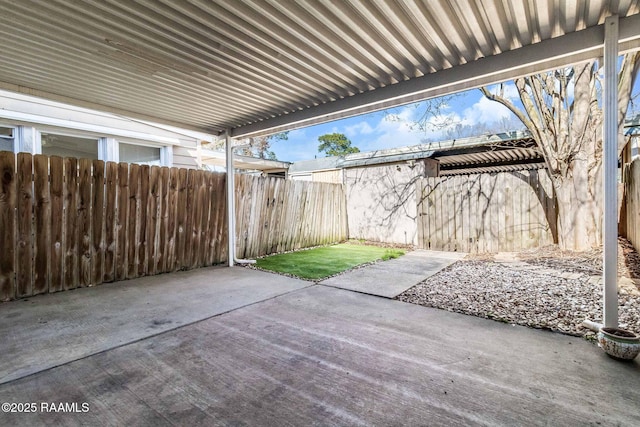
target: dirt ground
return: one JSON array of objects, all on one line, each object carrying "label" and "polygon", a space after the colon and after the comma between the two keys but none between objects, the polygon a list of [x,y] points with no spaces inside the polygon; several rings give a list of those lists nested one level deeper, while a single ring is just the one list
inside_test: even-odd
[{"label": "dirt ground", "polygon": [[[602,247],[584,252],[564,251],[553,245],[544,247],[518,252],[516,258],[529,264],[570,272],[580,273],[594,276],[602,274],[603,256]],[[618,277],[632,279],[628,281],[623,281],[620,286],[627,286],[633,281],[640,293],[640,255],[626,238],[618,237]],[[495,254],[482,253],[478,254],[470,254],[464,259],[482,261],[495,261]]]},{"label": "dirt ground", "polygon": [[[594,340],[594,333],[581,325],[585,319],[602,322],[602,249],[583,252],[562,251],[552,245],[534,250],[505,254],[471,254],[398,296],[398,300],[491,319],[503,322],[550,330]],[[619,311],[620,327],[640,333],[640,256],[627,239],[620,239],[618,255],[619,263]]]}]

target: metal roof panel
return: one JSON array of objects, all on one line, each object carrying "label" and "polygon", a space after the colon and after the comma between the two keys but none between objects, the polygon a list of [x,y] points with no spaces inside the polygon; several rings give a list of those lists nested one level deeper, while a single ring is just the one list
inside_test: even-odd
[{"label": "metal roof panel", "polygon": [[[312,111],[318,121],[340,117],[330,105],[362,105],[372,98],[368,93],[378,91],[387,102],[348,111],[347,115],[420,99],[464,87],[447,84],[440,74],[521,47],[527,47],[601,24],[607,15],[616,11],[622,18],[639,15],[638,1],[611,2],[603,0],[585,2],[545,0],[433,0],[426,2],[407,0],[191,0],[177,1],[141,0],[134,2],[116,0],[50,1],[25,0],[21,1],[0,0],[0,87],[136,117],[213,132],[259,124],[254,132],[267,132],[276,128],[265,124],[277,118],[280,127],[311,123],[297,119],[302,111]],[[398,86],[398,91],[415,86],[403,84],[435,75],[442,87],[399,98],[386,88]],[[620,29],[632,34],[630,49],[640,46],[640,32],[631,21]],[[561,42],[572,44],[565,49],[588,48],[572,39]],[[496,62],[494,78],[507,78],[514,73],[501,73]],[[572,58],[597,55],[592,49]],[[534,63],[518,72],[525,72],[543,65]],[[466,88],[481,83],[466,82]],[[598,31],[588,33],[597,40]],[[609,10],[616,3],[617,11]]]}]

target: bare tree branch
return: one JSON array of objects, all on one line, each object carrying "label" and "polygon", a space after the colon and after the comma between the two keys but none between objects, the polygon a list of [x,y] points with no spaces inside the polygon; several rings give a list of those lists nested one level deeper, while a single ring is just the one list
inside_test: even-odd
[{"label": "bare tree branch", "polygon": [[[556,195],[558,214],[558,230],[559,242],[564,248],[585,249],[601,243],[602,205],[602,131],[603,114],[600,104],[602,83],[596,60],[587,62],[554,71],[516,79],[515,83],[522,105],[520,110],[504,96],[503,85],[500,89],[500,96],[492,95],[487,88],[481,89],[485,96],[509,108],[530,130],[545,159]],[[621,130],[632,96],[633,85],[640,69],[640,51],[624,55],[618,77],[618,119]],[[624,137],[618,140],[620,151],[624,145]]]}]

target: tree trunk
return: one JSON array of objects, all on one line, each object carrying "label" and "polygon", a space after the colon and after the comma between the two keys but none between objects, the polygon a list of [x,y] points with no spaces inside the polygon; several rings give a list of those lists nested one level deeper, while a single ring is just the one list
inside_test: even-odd
[{"label": "tree trunk", "polygon": [[571,172],[566,176],[553,179],[556,194],[558,218],[558,244],[562,249],[579,251],[588,250],[598,246],[602,243],[601,237],[602,211],[602,188],[599,167],[589,171],[584,161],[577,161],[572,164]]},{"label": "tree trunk", "polygon": [[[481,88],[482,93],[489,99],[501,103],[514,113],[531,132],[545,160],[556,195],[558,219],[557,225],[559,246],[564,249],[587,250],[602,244],[603,199],[602,172],[602,111],[599,105],[599,67],[594,59],[585,63],[545,73],[519,78],[514,81],[522,106],[518,106],[504,95],[504,86],[500,86],[499,93],[494,94],[487,88]],[[625,53],[618,75],[618,120],[620,136],[618,147],[620,153],[624,145],[622,127],[636,77],[640,68],[640,52]]]}]

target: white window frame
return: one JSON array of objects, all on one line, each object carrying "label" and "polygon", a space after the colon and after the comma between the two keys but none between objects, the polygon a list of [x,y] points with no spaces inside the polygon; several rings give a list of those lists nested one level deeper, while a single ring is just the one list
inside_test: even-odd
[{"label": "white window frame", "polygon": [[42,154],[42,134],[51,134],[70,137],[73,138],[79,138],[97,141],[98,145],[98,160],[103,160],[100,156],[100,141],[101,137],[84,133],[79,132],[63,130],[43,128],[34,128],[37,133],[37,141],[36,148],[38,152],[31,154]]},{"label": "white window frame", "polygon": [[131,145],[141,146],[155,148],[160,148],[160,167],[172,167],[173,161],[173,145],[165,145],[149,142],[147,141],[141,142],[125,139],[116,140],[117,146],[118,144],[116,151],[119,159],[119,144],[121,143]]},{"label": "white window frame", "polygon": [[0,123],[0,127],[5,128],[12,129],[12,136],[8,136],[0,135],[0,138],[5,140],[9,140],[11,144],[11,148],[14,153],[17,153],[18,147],[16,140],[17,142],[17,127],[12,125],[5,125]]},{"label": "white window frame", "polygon": [[98,159],[104,161],[119,162],[119,144],[122,143],[126,144],[156,148],[160,148],[160,166],[164,166],[171,167],[173,163],[173,146],[160,144],[146,141],[142,142],[136,141],[129,139],[118,139],[111,136],[97,136],[73,130],[42,128],[37,128],[32,126],[16,125],[4,125],[3,123],[2,127],[13,128],[13,138],[3,137],[4,138],[13,140],[13,153],[26,152],[33,154],[42,154],[42,134],[53,134],[57,135],[96,140],[98,145]]}]

